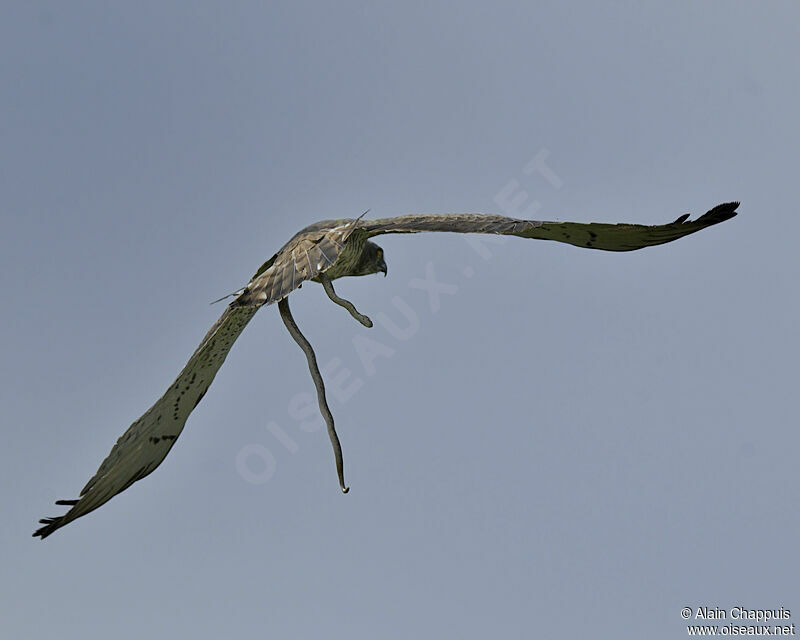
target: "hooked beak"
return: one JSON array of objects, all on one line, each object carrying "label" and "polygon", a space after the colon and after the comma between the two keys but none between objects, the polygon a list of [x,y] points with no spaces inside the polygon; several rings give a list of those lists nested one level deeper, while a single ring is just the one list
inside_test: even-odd
[{"label": "hooked beak", "polygon": [[381,260],[378,265],[378,271],[383,273],[385,278],[386,277],[388,270],[387,266],[384,260],[381,259]]}]

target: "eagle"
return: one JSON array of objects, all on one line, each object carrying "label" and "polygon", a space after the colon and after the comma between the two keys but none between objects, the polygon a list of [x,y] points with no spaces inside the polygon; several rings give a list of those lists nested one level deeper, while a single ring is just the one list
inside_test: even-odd
[{"label": "eagle", "polygon": [[444,232],[494,234],[555,241],[585,248],[609,251],[632,251],[673,241],[734,217],[739,203],[729,202],[717,206],[695,220],[690,220],[688,213],[667,224],[653,225],[533,221],[489,214],[418,214],[372,220],[357,218],[320,221],[302,229],[259,268],[246,286],[227,297],[234,298],[205,336],[175,380],[161,397],[123,433],[76,499],[59,500],[54,504],[71,507],[63,515],[41,519],[34,536],[43,539],[72,521],[91,512],[155,470],[173,447],[191,413],[203,398],[234,343],[260,307],[276,303],[283,322],[306,356],[333,449],[339,484],[342,492],[347,493],[341,447],[326,398],[324,385],[313,350],[292,317],[287,296],[308,281],[320,283],[330,299],[347,310],[361,324],[370,328],[373,322],[350,302],[336,295],[332,282],[338,278],[388,272],[384,252],[371,238],[390,233]]}]

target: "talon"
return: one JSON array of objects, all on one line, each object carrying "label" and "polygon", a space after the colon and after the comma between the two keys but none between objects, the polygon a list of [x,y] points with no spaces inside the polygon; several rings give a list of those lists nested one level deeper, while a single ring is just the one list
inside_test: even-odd
[{"label": "talon", "polygon": [[332,282],[324,272],[319,275],[319,279],[323,286],[326,293],[333,302],[344,308],[358,321],[367,328],[371,328],[373,324],[370,318],[365,315],[360,313],[351,302],[338,296],[334,290]]}]

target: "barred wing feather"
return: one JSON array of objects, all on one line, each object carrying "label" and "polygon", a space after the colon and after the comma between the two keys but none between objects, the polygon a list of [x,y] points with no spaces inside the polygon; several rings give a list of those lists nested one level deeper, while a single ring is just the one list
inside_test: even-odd
[{"label": "barred wing feather", "polygon": [[720,204],[695,220],[688,220],[689,214],[682,215],[672,223],[657,225],[589,223],[532,221],[487,214],[465,214],[411,215],[362,222],[359,226],[372,236],[388,233],[445,232],[498,234],[556,241],[581,247],[611,251],[631,251],[672,241],[734,217],[739,202]]},{"label": "barred wing feather", "polygon": [[45,538],[64,525],[96,509],[138,480],[150,474],[164,459],[180,434],[190,414],[203,397],[236,340],[256,312],[257,307],[237,307],[229,306],[208,333],[174,382],[160,399],[124,432],[76,500],[58,500],[56,504],[72,507],[65,515],[39,520],[42,525],[33,535]]}]

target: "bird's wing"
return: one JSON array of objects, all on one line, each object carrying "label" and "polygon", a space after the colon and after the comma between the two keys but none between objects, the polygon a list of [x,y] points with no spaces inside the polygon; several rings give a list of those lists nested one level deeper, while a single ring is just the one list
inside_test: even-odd
[{"label": "bird's wing", "polygon": [[158,401],[126,430],[114,446],[109,454],[75,500],[58,500],[56,504],[72,507],[65,515],[39,520],[42,525],[33,535],[45,538],[59,528],[99,507],[135,482],[150,474],[165,458],[181,432],[189,415],[203,397],[234,343],[258,308],[230,305],[206,335],[175,381]]},{"label": "bird's wing", "polygon": [[279,301],[301,286],[303,282],[314,278],[331,267],[336,261],[344,247],[345,243],[356,228],[360,219],[325,220],[309,226],[299,232],[257,271],[249,283],[238,296],[234,304],[250,306],[265,306]]},{"label": "bird's wing", "polygon": [[581,247],[611,251],[631,251],[672,241],[734,217],[739,203],[732,202],[718,205],[696,220],[688,220],[689,214],[682,215],[672,223],[656,225],[556,222],[521,220],[497,215],[473,214],[408,215],[398,217],[361,221],[358,227],[372,236],[388,233],[449,232],[498,234],[557,241]]},{"label": "bird's wing", "polygon": [[44,538],[73,520],[94,510],[138,480],[150,474],[164,459],[182,430],[189,415],[201,400],[236,339],[260,306],[281,300],[305,281],[317,276],[334,264],[349,237],[356,229],[359,218],[317,222],[300,231],[277,253],[260,267],[247,286],[241,291],[207,334],[178,377],[162,397],[121,436],[94,476],[85,486],[77,499],[59,500],[55,504],[72,507],[65,515],[39,520],[42,525],[33,535]]}]

